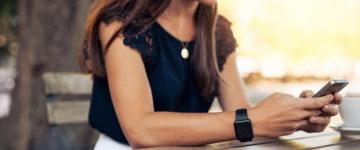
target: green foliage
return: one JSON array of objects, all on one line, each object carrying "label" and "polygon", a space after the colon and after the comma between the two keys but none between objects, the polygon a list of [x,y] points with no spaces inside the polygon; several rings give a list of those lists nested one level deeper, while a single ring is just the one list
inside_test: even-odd
[{"label": "green foliage", "polygon": [[1,0],[0,3],[0,16],[1,18],[5,16],[14,16],[16,12],[16,0]]},{"label": "green foliage", "polygon": [[4,36],[5,37],[7,42],[2,46],[0,46],[0,56],[7,55],[9,55],[10,50],[9,47],[10,43],[16,41],[16,37],[14,23],[14,17],[16,14],[16,0],[0,0],[0,36]]}]

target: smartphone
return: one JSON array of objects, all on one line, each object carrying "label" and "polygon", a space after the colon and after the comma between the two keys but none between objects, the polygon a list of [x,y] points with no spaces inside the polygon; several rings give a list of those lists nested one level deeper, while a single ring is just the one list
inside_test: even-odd
[{"label": "smartphone", "polygon": [[325,96],[329,94],[333,94],[334,93],[339,92],[349,84],[350,83],[346,80],[330,80],[327,84],[316,93],[313,97],[320,97]]}]

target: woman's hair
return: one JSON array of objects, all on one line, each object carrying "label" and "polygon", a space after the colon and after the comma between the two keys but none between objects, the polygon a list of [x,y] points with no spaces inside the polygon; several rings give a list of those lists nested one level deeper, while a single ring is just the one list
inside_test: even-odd
[{"label": "woman's hair", "polygon": [[[93,73],[95,76],[106,77],[106,71],[104,59],[104,55],[109,47],[116,38],[121,35],[126,27],[131,26],[137,29],[131,36],[135,36],[140,34],[153,24],[156,20],[165,10],[170,4],[171,0],[96,0],[91,9],[88,19],[85,36],[82,47],[80,57],[80,62],[81,66],[85,71]],[[217,7],[203,4],[200,4],[195,14],[194,19],[196,23],[196,35],[194,51],[191,58],[191,63],[193,71],[195,77],[194,81],[202,96],[209,97],[216,92],[219,77],[219,69],[215,41],[215,31],[217,16]],[[122,22],[122,26],[114,33],[112,37],[102,50],[102,48],[99,37],[99,26],[101,22],[109,23],[113,21],[118,21]]]}]

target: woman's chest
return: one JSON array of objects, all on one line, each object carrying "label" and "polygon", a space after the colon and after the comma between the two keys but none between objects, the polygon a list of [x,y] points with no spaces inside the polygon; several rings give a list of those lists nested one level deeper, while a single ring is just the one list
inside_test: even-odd
[{"label": "woman's chest", "polygon": [[171,49],[164,47],[158,49],[158,53],[156,61],[153,66],[151,71],[148,74],[149,81],[151,88],[155,109],[162,111],[174,110],[176,106],[179,105],[179,102],[185,100],[189,100],[188,97],[191,92],[189,90],[193,85],[191,77],[191,68],[189,60],[182,60],[182,58],[179,58],[179,55],[175,53],[174,49]]}]

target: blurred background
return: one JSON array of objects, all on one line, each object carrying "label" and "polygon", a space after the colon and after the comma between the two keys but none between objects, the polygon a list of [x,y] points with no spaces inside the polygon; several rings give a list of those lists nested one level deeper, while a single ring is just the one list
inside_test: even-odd
[{"label": "blurred background", "polygon": [[[239,45],[237,50],[239,70],[247,86],[247,92],[252,104],[255,104],[271,93],[279,91],[297,95],[304,89],[318,90],[331,78],[343,78],[349,80],[351,84],[344,90],[344,94],[360,94],[360,1],[354,0],[219,0],[219,12],[230,20],[233,24],[232,28]],[[49,98],[44,91],[43,74],[47,72],[79,72],[77,57],[87,12],[93,0],[80,0],[76,1],[68,0],[0,0],[0,150],[44,149],[92,149],[98,134],[84,123],[61,125],[48,125],[46,105]],[[220,107],[215,103],[210,111],[220,111]]]}]

